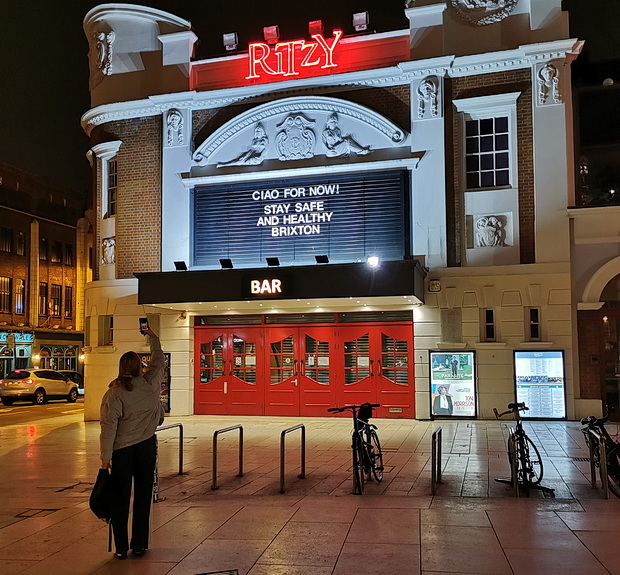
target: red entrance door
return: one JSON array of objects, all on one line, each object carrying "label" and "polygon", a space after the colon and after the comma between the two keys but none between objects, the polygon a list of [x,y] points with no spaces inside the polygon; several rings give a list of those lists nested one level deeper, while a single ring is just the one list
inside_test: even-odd
[{"label": "red entrance door", "polygon": [[196,370],[194,394],[195,414],[259,415],[263,413],[263,400],[259,377],[263,370],[257,350],[262,348],[262,334],[260,329],[243,327],[237,328],[213,328],[196,330],[195,344]]},{"label": "red entrance door", "polygon": [[328,407],[332,406],[335,398],[334,385],[330,377],[330,361],[334,354],[334,336],[333,327],[271,327],[266,330],[265,341],[266,362],[269,367],[269,375],[265,391],[265,414],[270,415],[297,416],[324,416]]}]

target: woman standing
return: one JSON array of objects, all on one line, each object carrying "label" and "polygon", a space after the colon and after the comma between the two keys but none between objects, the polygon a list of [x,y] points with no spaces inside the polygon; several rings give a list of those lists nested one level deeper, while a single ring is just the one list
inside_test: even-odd
[{"label": "woman standing", "polygon": [[[156,457],[156,446],[155,429],[164,421],[164,411],[160,399],[160,386],[164,378],[165,360],[159,339],[149,327],[144,333],[150,338],[151,357],[147,370],[141,376],[141,359],[136,352],[127,352],[120,357],[118,377],[110,385],[102,400],[100,415],[101,432],[100,436],[101,468],[111,468],[112,484],[116,493],[116,503],[111,518],[117,558],[126,560],[129,547],[136,556],[143,555],[148,547],[150,514]],[[134,493],[131,543],[128,538],[128,522],[132,485],[132,479]]]}]

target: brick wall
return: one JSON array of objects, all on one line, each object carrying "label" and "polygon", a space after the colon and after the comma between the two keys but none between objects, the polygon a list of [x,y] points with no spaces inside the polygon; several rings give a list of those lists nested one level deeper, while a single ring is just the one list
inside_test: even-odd
[{"label": "brick wall", "polygon": [[601,311],[582,310],[577,312],[577,327],[579,354],[580,394],[581,399],[603,399],[603,389],[602,389],[604,362],[605,361],[601,338]]},{"label": "brick wall", "polygon": [[[512,92],[522,92],[518,99],[516,113],[518,145],[517,155],[519,179],[518,183],[520,250],[520,260],[522,264],[535,262],[534,193],[532,103],[531,70],[525,69],[451,79],[446,81],[447,91],[445,101],[450,109],[446,111],[446,122],[452,117],[452,138],[446,138],[446,142],[452,142],[452,155],[454,166],[461,166],[462,155],[458,117],[453,111],[450,103],[452,99],[479,97]],[[448,206],[453,206],[453,211],[448,216],[448,226],[449,266],[461,265],[461,241],[462,236],[460,223],[464,208],[458,169],[453,169],[454,178],[448,177],[447,184]]]}]

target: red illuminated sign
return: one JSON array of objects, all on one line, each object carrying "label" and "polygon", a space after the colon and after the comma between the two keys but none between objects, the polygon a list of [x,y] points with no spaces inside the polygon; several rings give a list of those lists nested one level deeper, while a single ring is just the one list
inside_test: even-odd
[{"label": "red illuminated sign", "polygon": [[286,42],[279,42],[272,47],[264,42],[250,43],[248,56],[249,72],[245,79],[254,79],[261,78],[261,74],[287,77],[300,75],[300,69],[315,67],[324,69],[338,67],[334,60],[334,49],[344,33],[340,30],[334,30],[332,39],[326,40],[321,33],[312,35],[314,42],[307,42],[303,39]]}]

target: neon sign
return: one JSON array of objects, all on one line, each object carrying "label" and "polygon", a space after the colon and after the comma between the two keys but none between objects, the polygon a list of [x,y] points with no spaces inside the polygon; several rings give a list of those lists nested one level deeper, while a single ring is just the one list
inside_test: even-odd
[{"label": "neon sign", "polygon": [[329,41],[324,38],[322,34],[312,34],[313,42],[307,42],[303,40],[276,43],[272,48],[268,43],[258,42],[249,44],[248,51],[249,73],[245,79],[255,79],[260,78],[262,73],[272,76],[299,76],[301,68],[319,67],[323,69],[334,68],[338,66],[334,61],[334,49],[344,33],[340,30],[333,30],[333,36]]},{"label": "neon sign", "polygon": [[282,279],[266,279],[260,280],[254,279],[250,281],[250,290],[251,294],[256,294],[260,295],[267,294],[282,294]]}]

